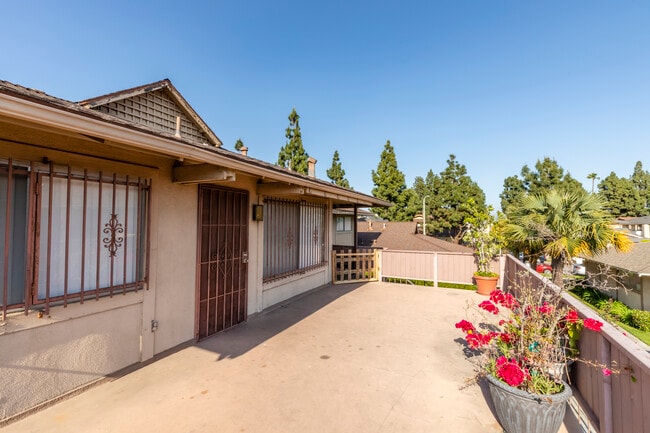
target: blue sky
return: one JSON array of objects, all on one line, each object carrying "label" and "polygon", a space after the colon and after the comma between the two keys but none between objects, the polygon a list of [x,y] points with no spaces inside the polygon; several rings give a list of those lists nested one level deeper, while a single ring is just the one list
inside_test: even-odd
[{"label": "blue sky", "polygon": [[340,1],[315,2],[295,1],[35,1],[5,3],[1,29],[0,78],[74,101],[169,78],[230,150],[241,136],[251,156],[274,163],[282,145],[289,112],[294,106],[300,115],[305,149],[318,160],[317,176],[324,179],[336,149],[353,188],[369,194],[373,186],[371,176],[387,139],[394,145],[399,169],[405,173],[408,186],[430,169],[439,174],[452,153],[485,192],[488,202],[498,207],[504,179],[548,155],[590,189],[587,174],[630,176],[639,159],[650,170],[650,2],[646,1]]}]

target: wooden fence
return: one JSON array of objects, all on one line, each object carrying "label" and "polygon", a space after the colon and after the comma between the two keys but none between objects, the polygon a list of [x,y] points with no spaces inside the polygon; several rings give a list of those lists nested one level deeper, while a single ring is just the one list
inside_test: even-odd
[{"label": "wooden fence", "polygon": [[[393,279],[400,280],[412,280],[432,282],[435,287],[441,282],[460,284],[473,284],[473,272],[477,269],[473,254],[461,253],[418,251],[404,251],[382,250],[380,260],[381,277],[384,281]],[[492,271],[501,274],[502,260],[498,259],[492,265]]]},{"label": "wooden fence", "polygon": [[357,249],[358,250],[336,251],[332,251],[332,283],[337,284],[368,281],[378,281],[379,277],[379,258],[380,250],[376,249],[369,249],[365,250]]}]

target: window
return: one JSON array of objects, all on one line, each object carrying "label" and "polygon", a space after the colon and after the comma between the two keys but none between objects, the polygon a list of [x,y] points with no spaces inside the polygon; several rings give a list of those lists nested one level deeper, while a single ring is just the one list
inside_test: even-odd
[{"label": "window", "polygon": [[350,216],[337,216],[336,219],[336,231],[339,232],[351,232],[353,228],[352,227],[352,222],[353,218]]},{"label": "window", "polygon": [[23,307],[27,310],[33,305],[42,305],[47,311],[53,302],[61,303],[112,294],[116,291],[124,292],[141,288],[146,279],[148,201],[150,186],[148,181],[115,174],[91,173],[66,167],[37,164],[25,166],[0,161],[0,202],[7,211],[0,217],[0,246],[5,246],[0,265],[3,316],[11,308]]},{"label": "window", "polygon": [[266,212],[264,223],[264,257],[263,276],[264,282],[270,281],[321,266],[327,263],[325,249],[326,206],[321,204],[269,198],[265,200]]}]

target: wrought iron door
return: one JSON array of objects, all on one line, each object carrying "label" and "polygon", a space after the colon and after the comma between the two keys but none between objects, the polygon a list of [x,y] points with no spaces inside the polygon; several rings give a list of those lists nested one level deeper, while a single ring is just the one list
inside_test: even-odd
[{"label": "wrought iron door", "polygon": [[199,242],[198,299],[196,329],[196,338],[200,339],[221,331],[246,320],[247,310],[248,215],[248,191],[234,190],[209,186],[200,186]]}]

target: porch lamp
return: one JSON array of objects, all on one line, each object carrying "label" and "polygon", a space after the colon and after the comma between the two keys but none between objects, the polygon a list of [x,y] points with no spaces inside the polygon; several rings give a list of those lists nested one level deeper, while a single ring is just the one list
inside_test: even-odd
[{"label": "porch lamp", "polygon": [[425,204],[426,206],[426,199],[430,196],[426,195],[428,196],[424,196],[423,201],[422,209],[423,219],[423,233],[426,237],[426,209]]}]

